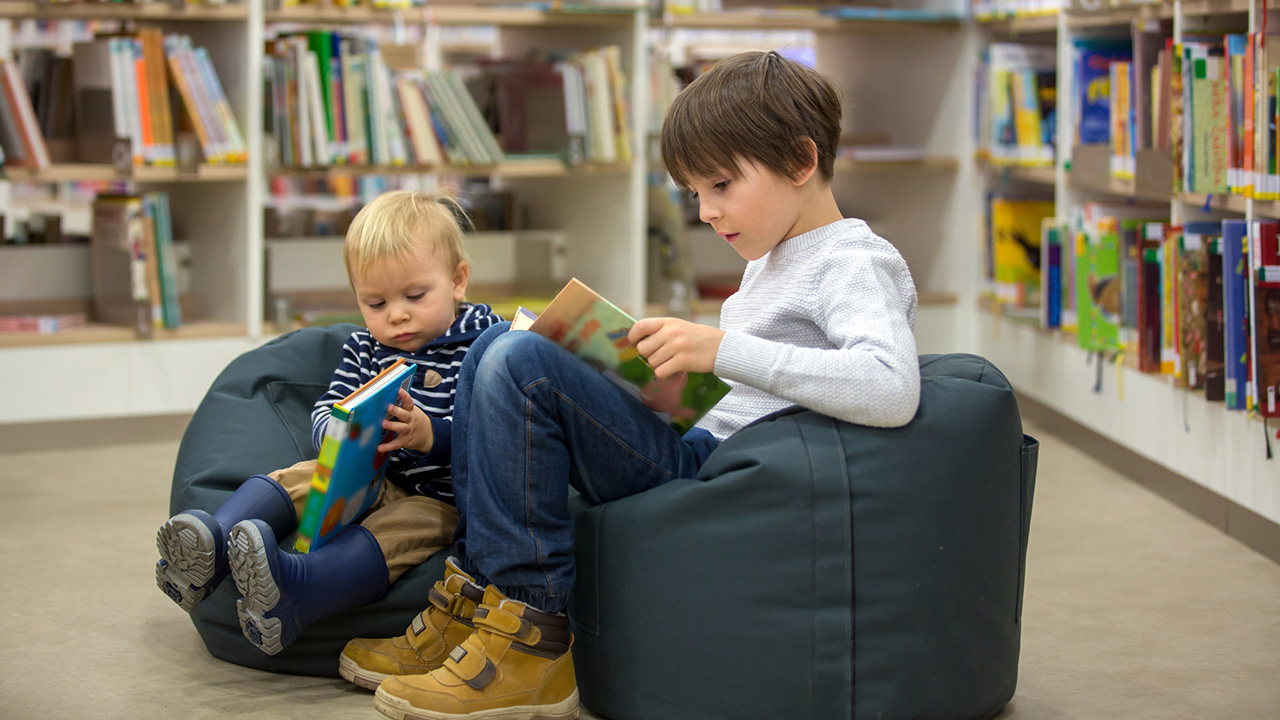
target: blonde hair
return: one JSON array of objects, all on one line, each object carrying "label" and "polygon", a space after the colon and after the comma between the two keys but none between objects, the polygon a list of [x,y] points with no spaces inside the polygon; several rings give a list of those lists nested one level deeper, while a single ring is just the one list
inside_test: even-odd
[{"label": "blonde hair", "polygon": [[374,263],[402,258],[412,250],[423,247],[431,251],[452,271],[470,263],[465,247],[459,218],[467,218],[460,205],[448,194],[406,190],[386,192],[363,207],[352,221],[345,238],[343,250],[344,261],[349,281],[353,283],[354,274],[366,272]]}]

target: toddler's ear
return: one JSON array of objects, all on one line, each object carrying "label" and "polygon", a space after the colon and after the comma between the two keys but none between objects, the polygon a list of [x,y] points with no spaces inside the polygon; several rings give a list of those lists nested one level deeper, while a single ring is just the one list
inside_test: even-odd
[{"label": "toddler's ear", "polygon": [[455,300],[460,302],[465,299],[466,292],[469,281],[470,272],[471,268],[469,263],[464,261],[459,264],[454,273],[453,278],[453,296]]}]

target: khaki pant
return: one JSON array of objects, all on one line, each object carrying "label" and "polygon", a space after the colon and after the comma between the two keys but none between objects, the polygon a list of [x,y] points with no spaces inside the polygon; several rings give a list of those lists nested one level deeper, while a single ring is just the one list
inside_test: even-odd
[{"label": "khaki pant", "polygon": [[[424,562],[433,555],[451,544],[454,530],[459,518],[456,508],[436,499],[410,495],[389,480],[382,485],[379,497],[359,523],[371,533],[381,548],[388,567],[389,580],[392,584],[407,570]],[[283,487],[294,503],[296,514],[300,518],[303,511],[316,464],[315,460],[299,462],[290,468],[274,471],[268,475]]]}]

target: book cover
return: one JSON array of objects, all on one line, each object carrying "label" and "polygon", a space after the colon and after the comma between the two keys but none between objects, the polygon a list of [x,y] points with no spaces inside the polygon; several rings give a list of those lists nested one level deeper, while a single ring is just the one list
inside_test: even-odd
[{"label": "book cover", "polygon": [[1248,225],[1246,220],[1224,220],[1223,225],[1223,292],[1224,384],[1226,407],[1231,410],[1246,410],[1246,388],[1248,381],[1248,319],[1246,311],[1248,286],[1246,277],[1247,269],[1245,261]]},{"label": "book cover", "polygon": [[1111,114],[1110,99],[1110,66],[1112,62],[1130,60],[1132,55],[1130,41],[1078,39],[1074,44],[1076,63],[1073,90],[1076,100],[1076,144],[1105,144],[1109,142]]},{"label": "book cover", "polygon": [[1205,327],[1206,331],[1206,345],[1204,375],[1204,385],[1207,401],[1225,401],[1225,358],[1224,335],[1225,331],[1224,308],[1224,261],[1221,238],[1216,237],[1211,239],[1205,244],[1204,255],[1204,262],[1207,274],[1207,287]]},{"label": "book cover", "polygon": [[105,323],[134,326],[138,319],[138,303],[148,303],[148,291],[146,281],[144,210],[142,199],[138,196],[101,193],[92,203],[92,229],[90,249],[90,265],[94,318]]},{"label": "book cover", "polygon": [[1137,279],[1138,309],[1138,365],[1141,372],[1160,373],[1161,329],[1161,285],[1160,244],[1165,234],[1165,225],[1161,223],[1147,223],[1143,229],[1143,237],[1140,247],[1140,265]]},{"label": "book cover", "polygon": [[1038,303],[1041,268],[1041,238],[1043,221],[1055,214],[1054,202],[1048,201],[1014,200],[997,198],[991,202],[991,225],[996,293],[1000,301],[1018,307],[1029,307]]},{"label": "book cover", "polygon": [[1045,218],[1042,223],[1041,251],[1042,255],[1040,288],[1041,328],[1056,328],[1061,326],[1063,279],[1062,275],[1063,239],[1065,235],[1065,228],[1059,224],[1056,218]]},{"label": "book cover", "polygon": [[389,407],[395,404],[399,391],[409,387],[417,367],[401,358],[334,406],[321,446],[310,490],[299,522],[296,549],[304,553],[322,546],[326,540],[364,513],[377,500],[385,475],[390,454],[377,452],[378,446],[394,437],[394,433],[381,428]]},{"label": "book cover", "polygon": [[[535,320],[528,323],[527,330],[541,335],[566,348],[644,402],[667,420],[680,433],[686,432],[729,391],[728,385],[711,373],[684,373],[665,380],[657,380],[652,369],[626,338],[636,320],[575,278],[570,281]],[[512,328],[518,329],[532,314],[522,308]]]},{"label": "book cover", "polygon": [[1208,346],[1206,321],[1208,314],[1208,300],[1209,286],[1205,252],[1209,242],[1220,230],[1220,222],[1193,222],[1185,224],[1177,256],[1178,276],[1178,351],[1182,364],[1182,388],[1198,390],[1204,388]]},{"label": "book cover", "polygon": [[1257,282],[1255,289],[1254,343],[1253,352],[1257,381],[1257,405],[1259,414],[1265,417],[1280,417],[1280,348],[1280,282]]},{"label": "book cover", "polygon": [[1107,352],[1115,352],[1123,349],[1120,335],[1121,315],[1119,241],[1114,222],[1094,235],[1086,232],[1077,247],[1077,283],[1078,313],[1077,336],[1080,346],[1088,350]]},{"label": "book cover", "polygon": [[1165,237],[1161,245],[1160,255],[1161,273],[1161,341],[1160,370],[1162,374],[1180,376],[1180,365],[1178,334],[1178,302],[1179,292],[1178,283],[1179,277],[1177,260],[1179,247],[1182,241],[1182,226],[1170,225],[1166,227]]}]

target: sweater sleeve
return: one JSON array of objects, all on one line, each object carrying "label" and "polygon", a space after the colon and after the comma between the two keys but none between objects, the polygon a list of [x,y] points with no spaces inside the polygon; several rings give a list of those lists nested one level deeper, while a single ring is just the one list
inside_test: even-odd
[{"label": "sweater sleeve", "polygon": [[451,463],[451,439],[452,417],[443,418],[428,416],[433,431],[433,443],[432,448],[429,452],[425,453],[405,448],[397,451],[407,462],[409,467],[413,468],[427,466],[449,467]]},{"label": "sweater sleeve", "polygon": [[312,414],[312,439],[317,453],[323,440],[334,404],[352,393],[373,376],[371,355],[366,351],[362,351],[362,341],[359,332],[352,334],[344,345],[341,361],[334,371],[327,392],[316,401]]},{"label": "sweater sleeve", "polygon": [[716,357],[715,372],[722,377],[750,385],[785,400],[852,423],[881,427],[895,427],[907,424],[916,414],[920,390],[919,368],[913,331],[916,302],[914,285],[900,255],[887,253],[864,253],[823,263],[812,283],[814,320],[828,337],[828,348],[801,347],[736,331],[726,332]]}]

